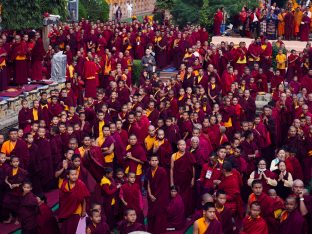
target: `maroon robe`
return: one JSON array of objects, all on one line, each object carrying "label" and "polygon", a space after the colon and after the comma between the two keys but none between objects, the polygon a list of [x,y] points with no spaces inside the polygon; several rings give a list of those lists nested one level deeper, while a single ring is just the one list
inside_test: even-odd
[{"label": "maroon robe", "polygon": [[29,147],[28,146],[29,154],[29,164],[27,170],[29,174],[29,178],[32,183],[33,187],[33,188],[32,192],[38,195],[38,194],[42,194],[42,190],[41,177],[40,178],[41,172],[41,167],[40,158],[41,154],[40,154],[38,146],[34,143]]},{"label": "maroon robe", "polygon": [[91,231],[91,234],[110,234],[110,230],[108,225],[104,222],[102,222],[98,224],[97,223],[95,227],[93,223],[92,223],[87,226],[87,229],[88,227]]},{"label": "maroon robe", "polygon": [[146,231],[146,229],[144,225],[139,223],[134,223],[130,225],[129,223],[125,221],[121,221],[118,227],[119,233],[122,234],[127,234],[132,232],[141,231]]},{"label": "maroon robe", "polygon": [[[20,185],[20,186],[13,189],[10,189],[7,185],[5,196],[4,194],[3,203],[3,207],[11,211],[18,212],[19,207],[22,194],[22,186]],[[21,184],[27,179],[27,172],[21,168],[18,168],[17,172],[14,176],[12,173],[14,168],[10,168],[10,169],[6,171],[6,176],[9,178],[7,179],[10,184]]]},{"label": "maroon robe", "polygon": [[159,158],[159,162],[160,166],[166,169],[168,174],[170,168],[170,164],[172,152],[172,148],[170,142],[166,139],[164,139],[164,143],[158,148],[157,154]]},{"label": "maroon robe", "polygon": [[183,156],[174,161],[173,178],[174,184],[178,187],[185,206],[185,210],[186,216],[187,216],[193,213],[194,209],[194,202],[193,198],[194,194],[194,190],[191,186],[191,181],[193,177],[193,169],[195,162],[193,155],[188,152],[185,152]]},{"label": "maroon robe", "polygon": [[37,217],[39,213],[39,208],[37,199],[35,195],[31,192],[30,192],[25,195],[22,196],[21,199],[19,207],[18,212],[19,219],[21,224],[22,232],[28,233],[36,233],[38,224],[37,223]]},{"label": "maroon robe", "polygon": [[186,220],[185,219],[185,213],[184,204],[182,198],[178,193],[176,197],[171,199],[168,205],[167,210],[167,225],[169,228],[173,228],[176,230],[182,229],[184,225]]},{"label": "maroon robe", "polygon": [[233,214],[236,216],[238,215],[238,216],[242,217],[243,213],[242,206],[243,206],[243,202],[241,197],[240,190],[242,186],[242,180],[240,175],[238,171],[234,170],[232,170],[232,175],[227,176],[221,179],[221,183],[218,185],[218,189],[225,191],[227,199],[226,200],[225,207],[231,209]]},{"label": "maroon robe", "polygon": [[96,79],[98,68],[97,64],[95,62],[86,60],[84,64],[84,69],[85,87],[85,97],[91,97],[96,98],[96,95],[97,83]]},{"label": "maroon robe", "polygon": [[42,80],[42,65],[43,57],[45,54],[46,53],[44,49],[43,43],[41,38],[39,38],[35,43],[34,47],[31,52],[31,68],[32,80],[37,80],[35,81]]},{"label": "maroon robe", "polygon": [[222,225],[217,219],[213,219],[215,220],[210,221],[209,225],[207,229],[204,234],[220,234],[224,233],[222,231]]},{"label": "maroon robe", "polygon": [[246,216],[243,220],[243,224],[242,222],[243,228],[241,234],[268,234],[268,228],[266,223],[264,219],[261,217],[254,219],[249,216]]},{"label": "maroon robe", "polygon": [[290,213],[289,214],[286,210],[285,212],[287,212],[287,218],[280,223],[279,227],[280,233],[285,234],[291,234],[295,233],[298,234],[302,234],[306,233],[306,225],[305,220],[302,216],[299,210],[296,210]]},{"label": "maroon robe", "polygon": [[83,201],[89,197],[89,192],[87,188],[83,182],[78,179],[76,182],[74,187],[69,190],[66,189],[67,186],[69,182],[66,180],[64,180],[62,185],[60,189],[59,206],[58,216],[60,220],[63,220],[61,228],[61,233],[71,234],[75,234],[80,217],[80,215],[74,213],[77,209],[79,205],[81,205]]},{"label": "maroon robe", "polygon": [[29,131],[30,129],[31,114],[29,108],[23,108],[19,111],[18,116],[18,118],[19,128],[24,130],[25,131]]},{"label": "maroon robe", "polygon": [[59,229],[58,224],[55,217],[54,217],[52,212],[50,208],[45,203],[41,203],[43,204],[39,205],[39,213],[37,217],[38,231],[39,234],[58,234],[60,233]]},{"label": "maroon robe", "polygon": [[23,85],[27,83],[28,74],[29,73],[24,71],[28,71],[27,58],[26,59],[27,51],[27,44],[23,41],[19,42],[21,43],[14,43],[11,48],[11,59],[13,60],[14,72],[14,80],[17,85]]},{"label": "maroon robe", "polygon": [[222,230],[223,234],[232,234],[233,232],[232,212],[228,207],[227,209],[227,207],[223,207],[222,211],[219,212],[217,209],[216,214],[217,219],[221,222],[222,226]]},{"label": "maroon robe", "polygon": [[49,184],[52,180],[54,176],[52,156],[51,148],[51,144],[49,140],[45,138],[40,138],[36,140],[35,139],[35,143],[38,147],[40,154],[41,174],[41,181],[42,185],[47,186],[49,186]]},{"label": "maroon robe", "polygon": [[[130,152],[132,156],[133,157],[140,160],[141,161],[146,162],[147,160],[145,151],[143,147],[138,143],[128,148],[126,153]],[[128,171],[131,172],[136,173],[139,163],[133,160],[129,159],[126,158],[124,161],[125,169],[129,168],[128,169]],[[140,181],[138,176],[137,175],[136,181]]]},{"label": "maroon robe", "polygon": [[122,195],[123,198],[126,202],[127,204],[128,205],[123,208],[128,209],[134,209],[136,212],[137,217],[137,221],[142,222],[144,221],[144,218],[143,211],[140,205],[141,205],[141,201],[140,201],[142,198],[140,187],[137,183],[132,184],[126,183],[125,185],[124,183],[120,189],[120,196]]},{"label": "maroon robe", "polygon": [[151,169],[148,170],[146,174],[151,191],[151,194],[156,197],[156,202],[152,202],[148,196],[148,212],[147,216],[148,222],[148,231],[152,233],[159,234],[163,233],[166,229],[167,225],[166,216],[166,209],[168,205],[169,201],[169,189],[168,176],[165,169],[161,167],[158,167],[153,177]]},{"label": "maroon robe", "polygon": [[14,148],[11,152],[10,155],[6,155],[9,157],[14,155],[15,156],[19,157],[20,161],[20,167],[24,169],[27,169],[29,162],[29,154],[28,150],[27,145],[24,140],[18,139],[17,138],[16,144]]},{"label": "maroon robe", "polygon": [[91,148],[84,154],[86,155],[82,155],[82,161],[83,165],[92,175],[97,182],[100,182],[103,176],[104,164],[104,162],[101,150],[100,148],[95,146],[91,146]]}]

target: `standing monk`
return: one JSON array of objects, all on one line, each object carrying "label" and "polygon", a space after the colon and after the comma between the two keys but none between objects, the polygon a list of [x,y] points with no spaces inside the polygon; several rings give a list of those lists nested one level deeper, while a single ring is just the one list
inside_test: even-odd
[{"label": "standing monk", "polygon": [[285,40],[289,40],[292,39],[292,38],[294,34],[294,17],[293,13],[289,11],[286,8],[285,13],[286,11],[284,18],[285,24],[285,28],[288,30],[285,30],[284,35]]},{"label": "standing monk", "polygon": [[61,222],[61,234],[75,234],[79,221],[80,217],[84,217],[86,214],[86,200],[89,196],[89,192],[87,188],[83,182],[78,179],[78,173],[76,169],[70,169],[68,173],[68,179],[64,181],[60,189],[59,205],[59,213],[58,217]]},{"label": "standing monk", "polygon": [[84,70],[85,88],[85,96],[86,98],[91,97],[96,98],[96,94],[97,84],[96,77],[98,69],[98,67],[96,63],[95,63],[91,54],[90,52],[88,55],[88,59],[85,61],[84,66]]},{"label": "standing monk", "polygon": [[26,42],[22,41],[20,35],[16,35],[15,38],[15,43],[12,45],[11,50],[11,60],[13,61],[14,77],[14,81],[16,84],[20,86],[26,84],[27,82],[28,75],[27,70],[28,70],[27,63],[27,56],[26,58],[27,52],[27,46]]},{"label": "standing monk", "polygon": [[185,207],[186,216],[190,215],[194,209],[193,196],[194,191],[193,186],[194,188],[195,174],[195,166],[194,168],[195,160],[192,154],[186,151],[186,143],[183,139],[178,142],[178,151],[172,155],[171,161],[170,178],[170,183],[172,187],[174,185],[180,187],[180,193],[182,197]]},{"label": "standing monk", "polygon": [[217,36],[221,35],[220,31],[223,18],[223,14],[221,10],[218,7],[217,11],[214,16],[214,26],[213,31],[215,36]]},{"label": "standing monk", "polygon": [[35,37],[35,43],[34,47],[31,52],[31,70],[32,80],[42,80],[42,66],[43,56],[45,55],[45,51],[43,45],[42,39],[40,37],[40,33],[38,32],[36,32]]},{"label": "standing monk", "polygon": [[150,161],[150,168],[147,172],[148,188],[148,212],[147,216],[148,222],[148,231],[157,234],[164,233],[166,229],[167,224],[166,217],[166,209],[169,203],[169,190],[168,177],[165,169],[159,166],[159,161],[157,156],[151,156]]},{"label": "standing monk", "polygon": [[7,64],[7,55],[8,55],[6,50],[5,49],[3,45],[3,41],[0,37],[0,91],[5,90],[7,88],[8,82]]},{"label": "standing monk", "polygon": [[208,202],[204,205],[203,210],[203,217],[202,217],[198,219],[194,222],[193,234],[222,234],[222,224],[217,220],[216,215],[216,209],[213,203],[212,202]]}]

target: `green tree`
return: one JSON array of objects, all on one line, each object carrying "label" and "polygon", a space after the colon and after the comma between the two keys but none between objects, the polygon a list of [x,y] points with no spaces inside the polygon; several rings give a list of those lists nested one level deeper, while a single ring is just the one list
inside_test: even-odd
[{"label": "green tree", "polygon": [[47,12],[60,15],[64,19],[66,19],[67,12],[66,9],[67,0],[7,0],[2,0],[3,16],[3,27],[9,29],[18,30],[34,28],[38,28],[42,26],[43,13]]},{"label": "green tree", "polygon": [[2,26],[7,29],[19,30],[27,28],[36,28],[41,27],[42,23],[42,14],[40,8],[40,0],[13,0],[15,1],[9,0],[2,0],[2,7],[3,11],[2,15],[3,19]]},{"label": "green tree", "polygon": [[175,3],[171,11],[174,20],[178,25],[183,26],[189,22],[195,24],[200,24],[205,27],[209,29],[213,26],[213,21],[214,15],[217,9],[217,8],[224,7],[228,14],[232,18],[239,13],[243,6],[247,6],[249,8],[253,8],[258,5],[258,1],[250,0],[240,0],[236,1],[230,0],[220,0],[216,1],[210,0],[212,1],[206,0],[195,0],[191,1],[185,0],[174,0]]},{"label": "green tree", "polygon": [[39,0],[40,8],[42,13],[47,12],[51,14],[60,15],[62,20],[66,19],[68,14],[67,9],[67,0]]},{"label": "green tree", "polygon": [[107,21],[109,17],[109,6],[105,0],[80,0],[79,3],[79,18],[86,18],[92,20],[96,20]]}]

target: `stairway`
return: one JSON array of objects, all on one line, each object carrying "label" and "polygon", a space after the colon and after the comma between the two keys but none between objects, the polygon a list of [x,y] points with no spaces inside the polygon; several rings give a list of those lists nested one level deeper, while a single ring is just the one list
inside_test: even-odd
[{"label": "stairway", "polygon": [[170,71],[160,71],[159,74],[161,81],[165,81],[169,79],[171,79],[172,76],[176,76],[178,73],[178,71],[168,72]]}]

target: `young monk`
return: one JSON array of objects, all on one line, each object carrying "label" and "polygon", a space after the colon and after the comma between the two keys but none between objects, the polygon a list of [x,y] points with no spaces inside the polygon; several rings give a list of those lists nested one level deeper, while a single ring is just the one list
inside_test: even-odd
[{"label": "young monk", "polygon": [[136,213],[134,209],[127,209],[124,214],[124,220],[119,223],[118,229],[120,234],[127,234],[131,232],[141,231],[145,231],[146,230],[144,225],[140,223],[136,222],[136,217],[137,219]]},{"label": "young monk", "polygon": [[71,234],[75,234],[79,221],[80,217],[84,217],[86,214],[86,200],[89,196],[89,192],[86,186],[82,181],[78,179],[78,173],[76,169],[70,168],[68,172],[67,179],[63,181],[63,183],[60,189],[59,205],[59,212],[58,217],[61,222],[61,233]]},{"label": "young monk", "polygon": [[275,217],[274,218],[275,211],[283,207],[277,207],[277,204],[274,204],[273,199],[263,192],[263,186],[261,181],[259,180],[254,180],[252,183],[252,189],[253,193],[249,195],[248,202],[249,207],[250,209],[250,205],[254,202],[257,201],[258,203],[261,207],[262,214],[261,215],[266,222],[270,231],[270,232],[275,233],[277,228],[277,223]]},{"label": "young monk", "polygon": [[193,233],[194,234],[211,234],[209,233],[218,234],[222,234],[222,227],[221,223],[217,220],[216,215],[216,209],[214,204],[209,202],[208,202],[204,205],[203,210],[203,217],[202,217],[198,219],[194,222]]},{"label": "young monk", "polygon": [[280,227],[280,233],[287,234],[295,233],[302,234],[306,233],[306,225],[304,217],[302,216],[300,212],[297,208],[297,205],[296,198],[292,196],[290,196],[286,198],[285,205],[285,209],[281,214],[279,218],[280,220],[280,224],[279,229]]},{"label": "young monk", "polygon": [[243,220],[243,224],[242,231],[239,233],[244,234],[268,234],[268,227],[265,221],[260,215],[261,211],[261,207],[259,203],[255,201],[255,202],[252,203],[251,202],[249,215],[246,216]]},{"label": "young monk", "polygon": [[101,212],[98,210],[95,209],[91,211],[90,218],[91,222],[87,225],[86,232],[86,234],[108,234],[110,233],[108,225],[104,222],[102,222],[102,219]]},{"label": "young monk", "polygon": [[3,200],[6,188],[6,185],[5,180],[6,174],[10,167],[9,166],[6,162],[6,155],[2,153],[0,153],[0,220],[2,221],[4,217],[2,216],[4,215],[3,208]]},{"label": "young monk", "polygon": [[57,221],[53,214],[51,209],[48,207],[47,202],[47,198],[43,195],[39,196],[38,195],[37,199],[39,207],[39,213],[37,217],[38,229],[39,234],[58,234],[60,233]]},{"label": "young monk", "polygon": [[137,220],[141,223],[143,223],[144,219],[143,210],[143,200],[141,192],[140,187],[137,183],[135,183],[136,178],[135,173],[131,172],[129,172],[127,178],[128,178],[128,182],[121,186],[119,193],[119,196],[125,208],[126,209],[130,209],[130,208],[135,210],[137,215]]},{"label": "young monk", "polygon": [[22,187],[23,191],[22,197],[20,203],[18,212],[21,225],[22,233],[29,234],[35,234],[39,233],[38,228],[37,217],[39,213],[39,207],[37,199],[33,193],[31,192],[32,190],[32,186],[31,182],[24,182]]},{"label": "young monk", "polygon": [[[5,183],[6,183],[8,187],[3,200],[3,207],[9,214],[9,219],[3,222],[6,223],[11,223],[12,219],[12,214],[16,215],[18,211],[22,194],[22,183],[26,180],[27,176],[27,172],[23,169],[19,167],[20,159],[16,156],[11,156],[11,168],[7,171],[5,179]],[[15,224],[19,224],[17,217],[16,219]]]},{"label": "young monk", "polygon": [[117,184],[114,182],[113,175],[113,169],[111,168],[105,168],[104,171],[104,175],[101,181],[100,186],[101,184],[103,203],[103,207],[104,211],[107,216],[107,222],[111,229],[112,227],[113,229],[115,219],[114,214],[116,202],[116,198],[118,190],[121,186],[121,184]]},{"label": "young monk", "polygon": [[104,166],[107,167],[111,167],[113,166],[114,154],[115,142],[112,136],[111,135],[109,125],[104,125],[103,128],[103,134],[100,134],[100,135],[96,140],[98,146],[101,147],[102,154],[104,155]]},{"label": "young monk", "polygon": [[194,201],[193,203],[194,188],[193,190],[195,179],[195,167],[194,169],[195,160],[192,154],[186,151],[186,143],[183,139],[178,142],[178,152],[173,154],[171,159],[170,180],[170,186],[177,185],[180,189],[180,193],[184,203],[185,207],[186,216],[192,214],[194,210]]},{"label": "young monk", "polygon": [[145,163],[146,159],[147,161],[145,152],[142,146],[138,143],[138,139],[136,135],[133,134],[129,136],[129,143],[126,149],[126,155],[124,160],[125,170],[126,175],[130,172],[134,172],[136,175],[136,183],[140,184],[141,183],[141,179],[144,161]]},{"label": "young monk", "polygon": [[171,199],[167,208],[167,230],[178,230],[182,228],[185,223],[185,212],[184,205],[183,201],[181,197],[178,193],[178,189],[175,185],[170,188]]},{"label": "young monk", "polygon": [[216,193],[215,198],[216,216],[221,223],[222,225],[222,230],[224,234],[229,234],[233,233],[233,227],[232,214],[232,210],[224,206],[227,200],[227,195],[224,191],[220,190],[219,189]]},{"label": "young monk", "polygon": [[169,201],[169,191],[168,176],[165,169],[159,166],[159,160],[157,156],[151,156],[149,164],[150,164],[150,168],[147,172],[148,187],[147,192],[148,190],[148,212],[147,216],[148,224],[148,231],[152,233],[159,234],[163,233],[166,229],[167,225],[166,218],[166,209],[168,205]]}]

